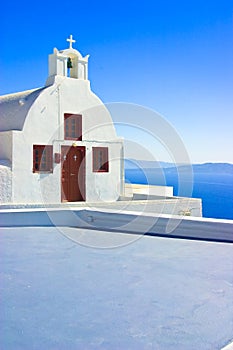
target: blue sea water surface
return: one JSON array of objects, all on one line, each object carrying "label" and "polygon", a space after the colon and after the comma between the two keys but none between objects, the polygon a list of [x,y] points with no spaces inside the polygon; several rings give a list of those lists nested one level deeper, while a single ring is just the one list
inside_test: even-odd
[{"label": "blue sea water surface", "polygon": [[125,178],[126,182],[143,184],[160,185],[173,186],[175,196],[186,196],[185,192],[188,188],[189,193],[188,195],[194,198],[202,198],[203,216],[211,218],[233,219],[233,174],[215,173],[217,174],[193,172],[193,184],[189,182],[185,183],[184,180],[180,185],[180,189],[179,186],[178,175],[176,171],[171,171],[168,169],[125,169]]}]

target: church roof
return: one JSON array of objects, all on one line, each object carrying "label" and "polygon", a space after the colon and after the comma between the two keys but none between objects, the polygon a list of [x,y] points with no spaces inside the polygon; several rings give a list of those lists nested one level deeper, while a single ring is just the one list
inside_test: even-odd
[{"label": "church roof", "polygon": [[22,130],[28,113],[32,105],[39,95],[45,88],[46,87],[36,89],[5,95],[0,97],[0,131]]}]

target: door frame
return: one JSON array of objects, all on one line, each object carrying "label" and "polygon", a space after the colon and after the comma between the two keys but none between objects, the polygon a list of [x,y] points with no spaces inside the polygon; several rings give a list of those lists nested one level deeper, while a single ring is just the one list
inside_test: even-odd
[{"label": "door frame", "polygon": [[86,201],[86,162],[85,158],[86,152],[86,147],[84,146],[78,146],[70,145],[72,146],[66,145],[61,145],[61,165],[60,174],[61,194],[61,202],[72,202],[68,200],[64,200],[63,196],[64,196],[63,192],[62,177],[63,163],[62,156],[63,150],[67,149],[66,155],[69,151],[68,150],[72,148],[76,149],[80,151],[81,151],[82,157],[80,166],[79,170],[79,174],[78,179],[80,175],[80,170],[81,172],[81,184],[78,180],[78,184],[82,198],[81,200],[77,200],[76,202],[82,201]]}]

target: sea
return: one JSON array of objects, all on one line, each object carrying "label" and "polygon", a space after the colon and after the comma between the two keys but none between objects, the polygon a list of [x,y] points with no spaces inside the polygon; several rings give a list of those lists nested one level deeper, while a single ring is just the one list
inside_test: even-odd
[{"label": "sea", "polygon": [[180,182],[177,172],[165,170],[161,173],[156,169],[125,169],[125,182],[131,183],[173,186],[174,195],[185,196],[185,188],[182,195],[182,191],[181,186],[188,188],[189,193],[186,197],[201,198],[202,200],[203,217],[233,220],[233,173],[204,173],[194,172],[191,182]]}]

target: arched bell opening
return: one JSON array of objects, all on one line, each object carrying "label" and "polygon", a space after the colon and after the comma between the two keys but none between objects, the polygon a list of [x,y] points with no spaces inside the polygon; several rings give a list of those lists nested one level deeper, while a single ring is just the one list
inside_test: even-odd
[{"label": "arched bell opening", "polygon": [[78,57],[72,53],[71,52],[67,58],[67,76],[71,78],[78,78]]}]

